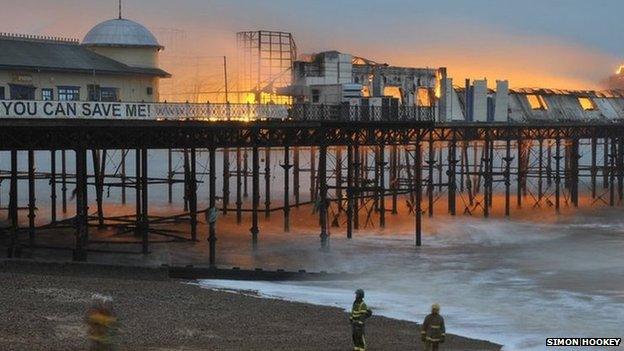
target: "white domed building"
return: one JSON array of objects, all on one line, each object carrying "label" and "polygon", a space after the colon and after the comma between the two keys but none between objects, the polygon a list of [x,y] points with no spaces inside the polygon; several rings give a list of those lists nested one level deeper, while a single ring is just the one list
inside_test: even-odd
[{"label": "white domed building", "polygon": [[120,18],[106,21],[99,24],[94,27],[87,33],[82,42],[82,45],[101,55],[109,57],[132,67],[151,68],[158,68],[158,54],[164,48],[158,42],[156,38],[147,28],[136,22],[126,19]]},{"label": "white domed building", "polygon": [[159,79],[171,77],[168,73],[159,68],[158,55],[164,48],[147,28],[140,24],[121,17],[105,21],[95,26],[87,33],[82,41],[67,39],[15,34],[0,34],[0,100],[38,100],[128,102],[159,102]]}]

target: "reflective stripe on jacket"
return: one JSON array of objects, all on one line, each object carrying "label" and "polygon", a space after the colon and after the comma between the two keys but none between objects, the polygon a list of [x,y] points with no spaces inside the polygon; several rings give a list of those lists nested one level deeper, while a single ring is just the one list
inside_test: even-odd
[{"label": "reflective stripe on jacket", "polygon": [[353,302],[352,310],[349,318],[351,322],[357,325],[364,325],[365,320],[372,315],[372,311],[366,305],[363,300]]},{"label": "reflective stripe on jacket", "polygon": [[426,341],[435,342],[439,342],[445,335],[445,329],[444,320],[442,316],[438,314],[429,314],[425,319],[423,323],[421,331],[421,335],[425,337]]}]

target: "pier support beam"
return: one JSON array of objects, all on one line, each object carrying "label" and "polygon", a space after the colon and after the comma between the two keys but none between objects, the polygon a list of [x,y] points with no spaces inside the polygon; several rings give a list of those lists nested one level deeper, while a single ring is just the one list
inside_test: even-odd
[{"label": "pier support beam", "polygon": [[449,144],[448,157],[448,170],[447,174],[448,180],[448,210],[450,215],[455,216],[456,214],[456,187],[457,189],[456,180],[456,162],[457,164],[456,149],[457,149],[456,144],[455,135]]},{"label": "pier support beam", "polygon": [[149,202],[148,197],[148,149],[144,147],[141,151],[141,197],[141,228],[142,250],[142,254],[149,254],[149,217],[148,206]]},{"label": "pier support beam", "polygon": [[196,168],[197,164],[196,155],[196,149],[191,147],[190,152],[190,163],[188,167],[189,174],[188,191],[189,213],[190,217],[191,237],[193,241],[197,241],[197,226],[198,222],[197,215],[198,217],[197,198],[197,181]]},{"label": "pier support beam", "polygon": [[359,228],[359,203],[358,199],[362,194],[360,190],[361,180],[360,173],[361,175],[361,156],[360,151],[358,145],[352,145],[353,163],[353,176],[351,194],[352,200],[352,207],[353,229],[358,230]]},{"label": "pier support beam", "polygon": [[380,145],[378,149],[378,170],[379,174],[378,195],[379,215],[380,213],[379,222],[380,228],[385,228],[386,221],[385,220],[386,211],[385,202],[385,172],[387,164],[385,160],[385,149],[384,145]]},{"label": "pier support beam", "polygon": [[415,190],[415,201],[414,205],[415,221],[415,245],[419,248],[422,244],[422,211],[421,207],[422,199],[422,153],[421,144],[419,140],[415,146],[414,174]]},{"label": "pier support beam", "polygon": [[546,173],[547,185],[549,188],[552,184],[552,140],[548,140],[547,143],[547,152]]},{"label": "pier support beam", "polygon": [[484,180],[483,209],[483,213],[485,218],[489,217],[490,211],[490,204],[492,188],[491,157],[490,148],[492,147],[490,138],[486,131],[486,137],[484,142],[483,159]]},{"label": "pier support beam", "polygon": [[611,207],[615,206],[615,180],[616,174],[615,170],[616,164],[616,157],[617,149],[616,142],[615,138],[610,138],[610,144],[611,150],[609,154],[609,159],[608,176],[609,198],[609,204]]},{"label": "pier support beam", "polygon": [[66,156],[66,150],[62,150],[61,153],[61,183],[62,205],[62,211],[63,213],[67,213],[67,179]]},{"label": "pier support beam", "polygon": [[433,218],[434,210],[434,176],[435,158],[435,154],[433,136],[433,132],[430,132],[429,142],[428,144],[429,148],[428,153],[428,160],[427,164],[428,168],[428,182],[427,186],[428,200],[428,216]]},{"label": "pier support beam", "polygon": [[100,166],[106,163],[100,160],[105,160],[105,151],[101,152],[98,150],[92,150],[92,156],[94,175],[94,181],[96,192],[97,216],[98,220],[98,224],[101,228],[104,224],[103,203],[103,172]]},{"label": "pier support beam", "polygon": [[[137,237],[141,237],[142,233],[142,224],[141,222],[142,208],[141,189],[142,191],[141,183],[142,179],[141,174],[141,149],[135,149],[135,213],[136,211],[135,220],[135,230],[134,235]],[[184,201],[186,206],[186,193]],[[186,192],[186,185],[185,187],[185,194]]]},{"label": "pier support beam", "polygon": [[75,150],[76,160],[75,164],[76,166],[76,209],[75,226],[76,230],[75,249],[73,253],[73,261],[86,261],[87,257],[88,233],[88,213],[87,178],[87,153],[85,148],[79,148]]},{"label": "pier support beam", "polygon": [[609,139],[610,138],[606,137],[603,140],[603,165],[602,169],[603,183],[603,188],[608,190],[609,186],[609,175],[610,159],[609,155],[610,155],[609,151],[610,147]]},{"label": "pier support beam", "polygon": [[293,193],[294,197],[295,205],[298,208],[300,204],[300,154],[299,147],[294,147],[293,150]]},{"label": "pier support beam", "polygon": [[352,239],[353,229],[355,200],[353,194],[354,180],[353,182],[354,172],[354,147],[351,145],[347,145],[347,187],[346,191],[347,197],[347,207],[346,211],[347,215],[347,238]]},{"label": "pier support beam", "polygon": [[167,179],[168,199],[168,203],[172,203],[173,197],[172,199],[173,189],[173,170],[172,151],[173,150],[169,149],[167,150],[168,154],[168,168]]},{"label": "pier support beam", "polygon": [[12,149],[10,153],[11,173],[10,177],[9,206],[9,219],[11,226],[11,235],[10,244],[7,255],[10,258],[21,256],[21,250],[18,236],[19,232],[18,209],[19,205],[18,198],[18,157],[17,150]]},{"label": "pier support beam", "polygon": [[[216,203],[216,150],[214,147],[209,149],[209,208],[207,214],[209,229],[208,237],[209,247],[209,263],[210,267],[216,267],[216,240],[217,242],[216,231],[217,212]],[[257,187],[253,188],[257,190]]]},{"label": "pier support beam", "polygon": [[265,218],[270,218],[271,211],[270,207],[271,203],[271,152],[270,148],[265,148],[265,167],[264,171],[265,171],[264,175],[265,183]]},{"label": "pier support beam", "polygon": [[248,196],[248,180],[249,172],[248,155],[247,148],[244,148],[243,151],[243,197],[247,198]]},{"label": "pier support beam", "polygon": [[239,147],[236,152],[236,216],[237,222],[239,225],[242,221],[242,165],[241,152],[241,148]]},{"label": "pier support beam", "polygon": [[34,150],[28,150],[28,196],[29,200],[28,203],[29,237],[29,243],[31,247],[35,245],[35,219],[36,215],[35,212],[36,208],[35,187],[35,161]]},{"label": "pier support beam", "polygon": [[579,152],[579,139],[575,137],[576,138],[572,138],[570,146],[570,158],[571,168],[570,183],[570,191],[571,201],[574,207],[579,207],[579,195],[578,191],[579,181],[579,161],[580,157]]},{"label": "pier support beam", "polygon": [[517,141],[517,190],[516,188],[517,193],[516,204],[518,209],[522,208],[522,202],[524,181],[525,171],[524,169],[525,165],[525,157],[523,145],[523,140],[519,138]]},{"label": "pier support beam", "polygon": [[335,168],[335,195],[338,203],[337,212],[339,213],[343,211],[342,198],[343,200],[343,173],[342,146],[335,146],[335,155],[336,159]]},{"label": "pier support beam", "polygon": [[290,150],[288,146],[284,146],[284,163],[282,167],[284,171],[284,202],[283,206],[284,224],[284,231],[289,233],[290,229],[290,173],[289,171],[292,166],[290,163]]},{"label": "pier support beam", "polygon": [[190,167],[189,154],[188,149],[183,149],[183,159],[184,181],[184,185],[183,200],[184,202],[183,207],[183,211],[185,212],[189,211],[190,187]]},{"label": "pier support beam", "polygon": [[259,231],[258,224],[259,191],[259,152],[258,147],[254,146],[252,149],[252,225],[250,231],[252,235],[252,244],[255,250],[258,242],[258,235]]},{"label": "pier support beam", "polygon": [[510,216],[510,199],[511,191],[510,193],[511,177],[511,163],[513,159],[511,156],[511,140],[507,138],[506,143],[506,151],[504,160],[505,164],[504,178],[505,188],[505,216]]},{"label": "pier support beam", "polygon": [[57,164],[56,155],[56,150],[51,150],[50,155],[50,202],[51,206],[50,210],[51,218],[50,222],[53,224],[57,222],[57,177],[56,162]]},{"label": "pier support beam", "polygon": [[223,152],[223,173],[222,196],[222,211],[225,216],[227,213],[230,200],[230,164],[229,149],[224,147]]},{"label": "pier support beam", "polygon": [[618,205],[621,205],[624,197],[624,138],[618,136],[617,141],[617,171],[618,193]]},{"label": "pier support beam", "polygon": [[398,214],[398,183],[399,173],[400,155],[398,151],[398,147],[394,144],[391,148],[390,167],[390,187],[392,194],[392,207],[391,214],[395,215]]},{"label": "pier support beam", "polygon": [[126,156],[127,152],[124,148],[121,151],[121,163],[120,167],[121,171],[120,178],[121,176],[121,203],[125,205],[126,203]]},{"label": "pier support beam", "polygon": [[591,167],[590,171],[591,181],[591,198],[595,200],[597,193],[597,188],[596,190],[597,180],[597,141],[596,137],[591,137]]},{"label": "pier support beam", "polygon": [[319,212],[321,231],[320,235],[321,243],[321,247],[326,250],[329,246],[328,222],[327,213],[328,202],[327,195],[328,191],[327,186],[327,146],[323,145],[319,149],[319,163],[318,168],[319,190]]},{"label": "pier support beam", "polygon": [[311,146],[310,149],[310,198],[312,202],[315,202],[317,198],[316,183],[317,181],[315,173],[316,173],[315,167],[317,166],[315,164],[316,160],[315,151],[316,151],[314,146]]},{"label": "pier support beam", "polygon": [[543,194],[543,147],[544,141],[541,139],[539,139],[538,142],[539,143],[538,148],[538,190],[537,203],[537,207],[541,207],[541,205]]},{"label": "pier support beam", "polygon": [[557,213],[561,212],[560,211],[560,190],[561,184],[560,186],[561,180],[561,158],[562,160],[561,151],[561,139],[557,136],[555,143],[555,201],[555,208]]}]

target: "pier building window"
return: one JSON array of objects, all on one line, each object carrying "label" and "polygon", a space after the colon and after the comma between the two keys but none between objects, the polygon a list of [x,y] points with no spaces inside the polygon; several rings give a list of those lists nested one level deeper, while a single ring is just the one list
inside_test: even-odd
[{"label": "pier building window", "polygon": [[420,87],[418,88],[417,89],[417,105],[421,107],[432,107],[431,94],[429,89],[425,87]]},{"label": "pier building window", "polygon": [[10,96],[11,100],[35,100],[35,92],[36,88],[30,85],[26,85],[10,84]]},{"label": "pier building window", "polygon": [[58,89],[58,100],[61,101],[79,101],[80,99],[80,87],[74,86],[59,86]]},{"label": "pier building window", "polygon": [[99,85],[95,85],[91,84],[87,86],[88,100],[91,101],[100,101],[101,90]]},{"label": "pier building window", "polygon": [[42,100],[45,101],[49,101],[53,100],[53,89],[42,89],[41,93],[42,95]]},{"label": "pier building window", "polygon": [[89,101],[115,102],[119,101],[118,95],[118,88],[106,87],[102,87],[99,85],[88,85],[87,87],[88,93],[88,97]]},{"label": "pier building window", "polygon": [[118,89],[116,88],[104,87],[101,88],[100,97],[100,101],[107,102],[115,102],[119,101],[118,95]]},{"label": "pier building window", "polygon": [[547,110],[548,108],[547,104],[543,96],[539,95],[535,95],[529,94],[531,95],[527,95],[527,98],[531,109],[536,110]]},{"label": "pier building window", "polygon": [[590,98],[586,97],[579,97],[578,100],[583,110],[587,111],[591,111],[596,110],[596,106],[592,100]]},{"label": "pier building window", "polygon": [[320,101],[320,90],[316,89],[312,89],[312,102],[315,103],[319,103]]},{"label": "pier building window", "polygon": [[5,98],[5,87],[0,87],[0,100],[4,100]]},{"label": "pier building window", "polygon": [[401,88],[396,86],[388,86],[384,87],[384,96],[389,96],[398,99],[402,104],[403,100],[402,97]]}]

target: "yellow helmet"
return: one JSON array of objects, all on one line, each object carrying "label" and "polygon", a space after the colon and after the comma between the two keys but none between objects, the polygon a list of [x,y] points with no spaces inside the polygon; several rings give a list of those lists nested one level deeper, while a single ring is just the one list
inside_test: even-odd
[{"label": "yellow helmet", "polygon": [[436,303],[432,305],[432,308],[431,306],[432,311],[439,312],[440,310],[440,305]]}]

